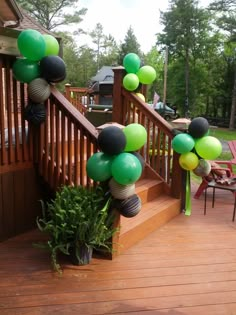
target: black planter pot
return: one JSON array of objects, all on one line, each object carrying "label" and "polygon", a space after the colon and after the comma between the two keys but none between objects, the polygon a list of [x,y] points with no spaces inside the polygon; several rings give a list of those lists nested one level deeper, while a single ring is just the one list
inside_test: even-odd
[{"label": "black planter pot", "polygon": [[76,246],[70,249],[70,256],[71,262],[75,265],[84,265],[89,264],[92,258],[93,250],[93,248],[89,246],[83,245],[79,246]]}]

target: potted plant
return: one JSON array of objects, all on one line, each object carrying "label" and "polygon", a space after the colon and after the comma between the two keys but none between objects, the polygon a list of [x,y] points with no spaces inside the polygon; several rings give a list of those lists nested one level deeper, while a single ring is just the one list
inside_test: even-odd
[{"label": "potted plant", "polygon": [[61,252],[66,255],[70,255],[74,264],[82,265],[89,263],[92,256],[93,249],[98,248],[102,248],[111,251],[111,237],[117,231],[113,226],[113,222],[114,216],[109,207],[111,198],[105,193],[103,188],[99,186],[89,189],[82,186],[63,186],[56,194],[55,199],[45,203],[41,200],[42,208],[42,217],[37,219],[37,225],[39,230],[48,234],[49,240],[45,243],[37,244],[38,247],[48,248],[51,253],[51,259],[53,268],[58,271],[62,271],[58,262],[58,253]]}]

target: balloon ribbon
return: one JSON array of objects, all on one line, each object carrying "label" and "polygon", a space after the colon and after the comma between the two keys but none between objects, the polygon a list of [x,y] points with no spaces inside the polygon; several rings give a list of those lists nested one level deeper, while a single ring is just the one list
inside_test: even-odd
[{"label": "balloon ribbon", "polygon": [[185,204],[185,215],[186,215],[190,216],[191,214],[191,190],[190,175],[190,171],[187,171],[186,178],[186,187]]}]

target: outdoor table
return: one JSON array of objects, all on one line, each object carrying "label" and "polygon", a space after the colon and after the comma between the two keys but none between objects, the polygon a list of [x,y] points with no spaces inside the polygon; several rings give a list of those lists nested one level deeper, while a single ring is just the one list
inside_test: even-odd
[{"label": "outdoor table", "polygon": [[236,205],[236,183],[231,185],[227,185],[219,184],[214,181],[210,181],[212,182],[209,182],[207,187],[205,190],[205,194],[204,211],[204,215],[206,215],[206,211],[207,193],[207,189],[209,188],[213,188],[212,206],[212,208],[214,208],[215,198],[215,189],[218,189],[230,191],[234,194],[234,205],[232,221],[236,220],[235,219]]}]

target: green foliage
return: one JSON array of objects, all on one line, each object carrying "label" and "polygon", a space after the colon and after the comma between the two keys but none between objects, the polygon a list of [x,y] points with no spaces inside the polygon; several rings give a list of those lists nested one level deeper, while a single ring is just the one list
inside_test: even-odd
[{"label": "green foliage", "polygon": [[157,47],[152,47],[152,48],[144,57],[144,64],[152,66],[156,71],[157,76],[153,84],[148,86],[147,96],[147,100],[145,101],[153,101],[153,98],[154,92],[158,92],[158,94],[162,94],[163,86],[163,70],[164,70],[163,66],[164,62],[162,54],[155,48]]},{"label": "green foliage", "polygon": [[101,67],[101,65],[113,65],[117,63],[118,49],[116,42],[113,36],[110,33],[108,36],[103,33],[103,27],[101,23],[97,23],[94,30],[93,30],[88,34],[91,36],[93,44],[95,45],[97,69],[98,72]]},{"label": "green foliage", "polygon": [[[32,0],[17,0],[18,3],[32,16],[42,25],[48,30],[52,30],[61,25],[67,25],[72,24],[79,23],[83,20],[82,17],[87,13],[87,9],[83,8],[79,10],[76,10],[77,5],[78,1],[76,0],[36,0],[38,1]],[[69,8],[75,10],[70,10],[74,13],[68,15],[65,10]]]},{"label": "green foliage", "polygon": [[86,246],[94,248],[104,248],[109,251],[111,251],[111,246],[110,239],[116,230],[113,226],[114,215],[109,209],[110,199],[104,197],[104,190],[99,186],[94,189],[88,189],[82,186],[75,187],[71,186],[63,186],[60,191],[57,192],[55,199],[45,205],[42,201],[42,218],[37,217],[37,225],[40,231],[44,232],[49,236],[49,240],[44,244],[38,244],[38,246],[49,249],[51,253],[51,260],[54,269],[60,271],[60,266],[57,261],[57,253],[61,252],[67,255],[70,255],[70,249],[86,245]]},{"label": "green foliage", "polygon": [[141,59],[142,55],[140,48],[140,44],[138,42],[133,30],[131,26],[130,26],[126,34],[124,41],[121,45],[119,54],[119,58],[118,62],[120,66],[121,65],[123,64],[123,60],[126,54],[130,53],[134,53],[138,55]]}]

